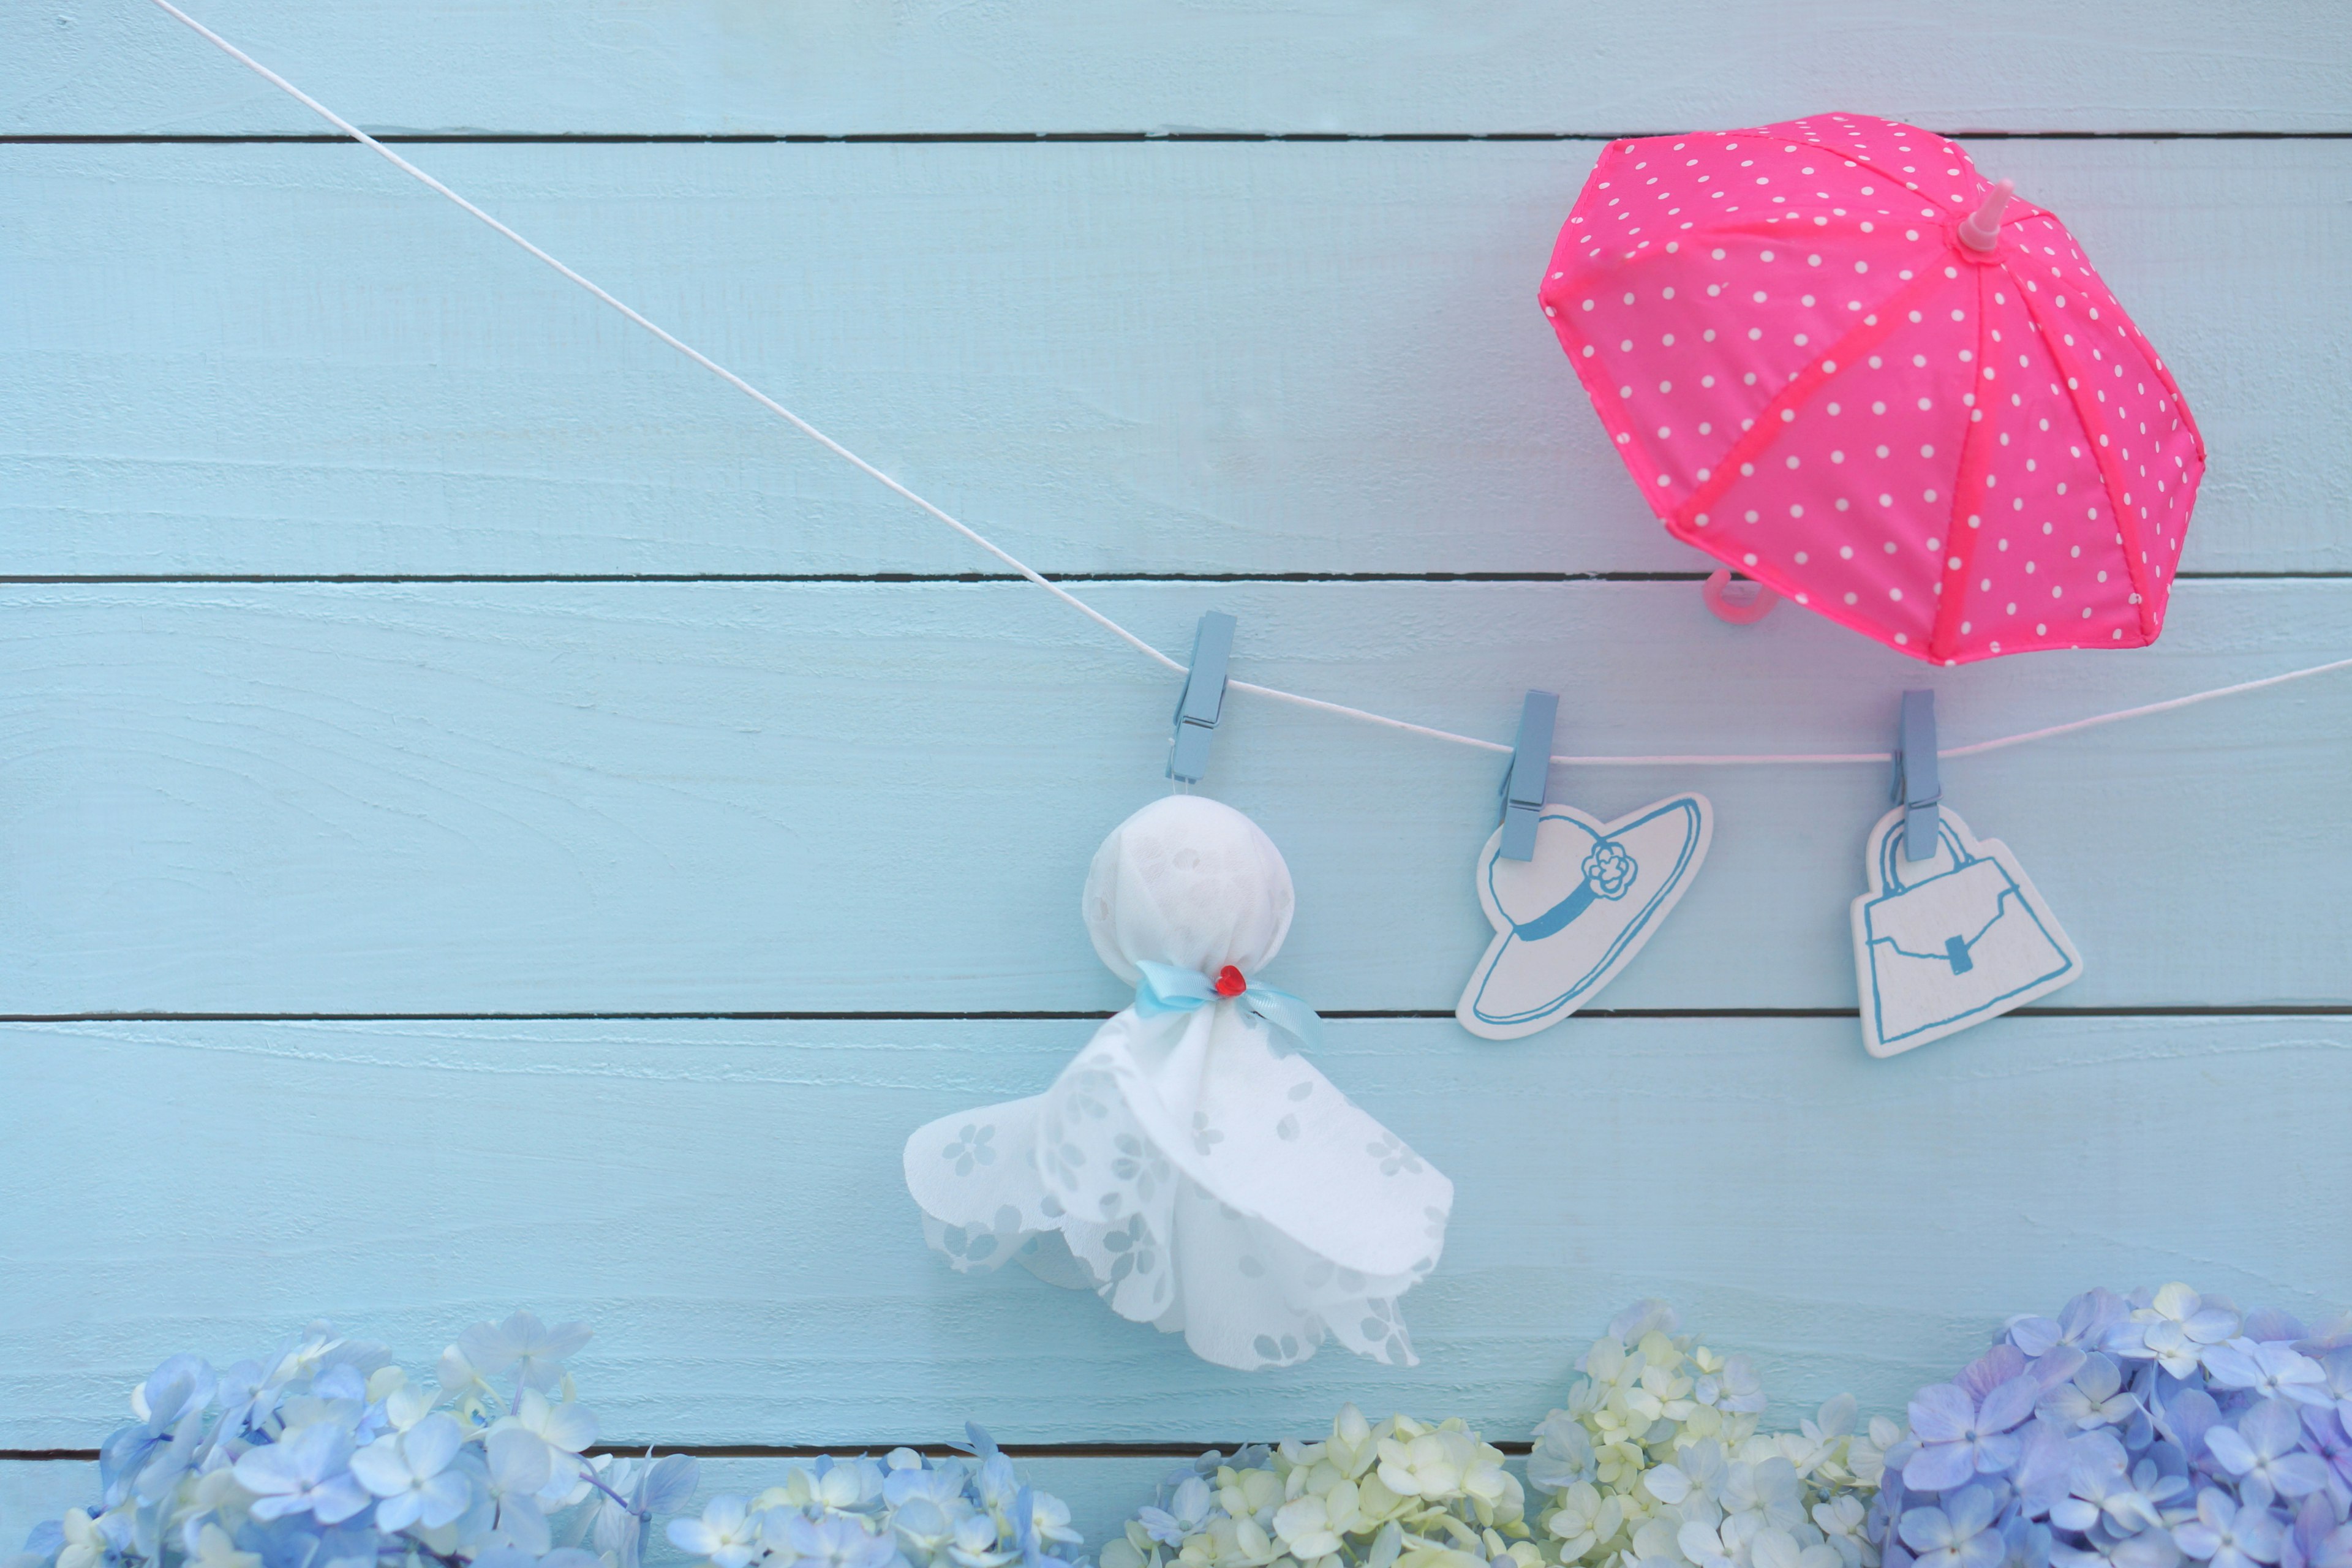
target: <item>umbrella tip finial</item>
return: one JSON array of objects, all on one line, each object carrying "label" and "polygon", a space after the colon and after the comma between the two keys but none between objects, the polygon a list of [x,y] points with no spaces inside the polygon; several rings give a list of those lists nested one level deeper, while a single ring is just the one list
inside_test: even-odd
[{"label": "umbrella tip finial", "polygon": [[1993,185],[1977,212],[1963,220],[1958,227],[1958,237],[1964,246],[1981,253],[1989,253],[1998,248],[2002,214],[2013,193],[2013,182],[2004,179]]}]

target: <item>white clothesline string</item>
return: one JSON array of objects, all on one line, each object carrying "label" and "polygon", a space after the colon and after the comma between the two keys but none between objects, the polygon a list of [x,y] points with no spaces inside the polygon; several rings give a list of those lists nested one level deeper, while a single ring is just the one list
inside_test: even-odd
[{"label": "white clothesline string", "polygon": [[[683,341],[347,121],[173,4],[171,0],[152,0],[159,7],[236,61],[298,101],[340,132],[453,204],[666,344],[723,380],[830,451],[919,508],[1164,668],[1184,674],[1187,667],[1102,612],[1053,582],[989,539],[870,463],[740,376]],[[1942,759],[1975,755],[2352,668],[2352,658],[2347,658],[1982,742],[1939,749]],[[1586,766],[1783,765],[1888,763],[1891,752],[1818,753],[1552,756],[1555,764]],[[1228,679],[1228,689],[1503,755],[1513,752],[1511,745],[1388,717],[1375,712],[1239,679]]]}]

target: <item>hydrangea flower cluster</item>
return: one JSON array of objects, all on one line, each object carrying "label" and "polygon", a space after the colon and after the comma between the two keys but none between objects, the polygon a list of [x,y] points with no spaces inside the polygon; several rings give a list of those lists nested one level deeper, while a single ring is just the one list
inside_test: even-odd
[{"label": "hydrangea flower cluster", "polygon": [[580,1324],[550,1328],[526,1311],[498,1324],[478,1324],[442,1353],[435,1385],[415,1383],[383,1346],[344,1338],[317,1322],[266,1357],[217,1371],[195,1355],[172,1357],[131,1394],[134,1422],[111,1433],[100,1450],[100,1502],[38,1527],[8,1568],[638,1568],[646,1526],[682,1505],[697,1486],[697,1463],[688,1456],[635,1459],[583,1456],[598,1430],[562,1363],[591,1336]]},{"label": "hydrangea flower cluster", "polygon": [[969,1458],[932,1459],[903,1447],[881,1458],[823,1459],[788,1471],[784,1482],[752,1498],[722,1496],[712,1499],[699,1519],[675,1519],[667,1528],[670,1541],[716,1568],[1072,1568],[1055,1550],[1081,1541],[1061,1500],[1023,1485],[1007,1458],[978,1426],[969,1426]]},{"label": "hydrangea flower cluster", "polygon": [[1885,1568],[2352,1568],[2352,1319],[2313,1330],[2277,1311],[2242,1312],[2227,1300],[2176,1284],[2124,1298],[2101,1289],[2076,1298],[2058,1316],[2012,1319],[1990,1351],[1949,1382],[1922,1389],[1909,1406],[1909,1428],[1886,1454],[1887,1477],[1867,1526],[1870,1539],[1883,1543]]},{"label": "hydrangea flower cluster", "polygon": [[1213,1450],[1162,1482],[1156,1506],[1144,1508],[1100,1552],[1100,1568],[1538,1568],[1542,1560],[1528,1540],[1522,1487],[1505,1468],[1505,1456],[1454,1418],[1433,1426],[1399,1415],[1374,1426],[1351,1404],[1343,1408],[1324,1441],[1245,1447],[1228,1458]]},{"label": "hydrangea flower cluster", "polygon": [[1597,1568],[1877,1568],[1878,1553],[1864,1533],[1867,1499],[1881,1476],[1884,1448],[1899,1438],[1899,1428],[1883,1417],[1857,1435],[1855,1401],[1848,1394],[1831,1399],[1796,1432],[1767,1435],[1758,1430],[1768,1404],[1759,1379],[1745,1358],[1721,1355],[1681,1334],[1673,1309],[1651,1300],[1622,1312],[1578,1363],[1583,1376],[1570,1388],[1569,1403],[1538,1427],[1527,1468],[1530,1484],[1547,1496],[1537,1515],[1546,1563]]}]

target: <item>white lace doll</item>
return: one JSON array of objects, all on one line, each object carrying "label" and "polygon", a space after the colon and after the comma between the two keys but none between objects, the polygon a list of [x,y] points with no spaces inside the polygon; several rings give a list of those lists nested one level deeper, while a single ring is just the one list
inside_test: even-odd
[{"label": "white lace doll", "polygon": [[1293,918],[1293,884],[1277,849],[1253,821],[1205,796],[1172,795],[1150,804],[1116,828],[1095,856],[1083,897],[1084,916],[1098,954],[1138,991],[1136,1003],[1107,1021],[1044,1095],[938,1120],[909,1139],[904,1165],[930,1242],[960,1270],[989,1269],[1014,1258],[1051,1282],[1095,1289],[1119,1315],[1177,1333],[1204,1360],[1242,1370],[1305,1361],[1326,1336],[1384,1363],[1414,1361],[1395,1300],[1435,1267],[1452,1200],[1452,1184],[1336,1089],[1297,1047],[1316,1042],[1320,1022],[1300,1000],[1259,985],[1256,972],[1276,953]]}]

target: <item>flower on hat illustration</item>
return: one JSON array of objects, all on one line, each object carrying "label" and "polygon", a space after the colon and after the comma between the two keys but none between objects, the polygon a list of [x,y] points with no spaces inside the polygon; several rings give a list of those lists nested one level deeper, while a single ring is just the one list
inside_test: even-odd
[{"label": "flower on hat illustration", "polygon": [[1613,840],[1598,841],[1585,857],[1580,868],[1585,879],[1600,897],[1614,900],[1622,898],[1638,874],[1638,864],[1621,844]]}]

